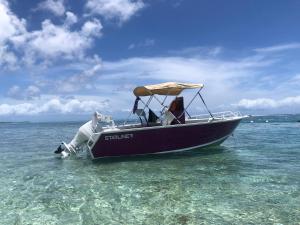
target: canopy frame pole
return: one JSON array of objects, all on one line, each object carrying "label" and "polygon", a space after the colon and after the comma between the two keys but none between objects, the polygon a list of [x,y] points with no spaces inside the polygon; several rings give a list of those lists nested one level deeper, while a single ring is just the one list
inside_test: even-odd
[{"label": "canopy frame pole", "polygon": [[194,96],[188,104],[186,108],[185,106],[184,112],[179,116],[181,117],[184,113],[188,113],[186,114],[190,117],[188,118],[191,118],[190,114],[187,112],[187,110],[191,104],[200,92],[201,91],[203,87],[201,87]]},{"label": "canopy frame pole", "polygon": [[214,118],[212,114],[208,108],[201,94],[199,93],[201,92],[197,92],[197,93],[201,99],[206,109],[210,115],[213,120]]},{"label": "canopy frame pole", "polygon": [[[165,109],[166,107],[168,110],[168,107],[164,105],[164,102],[162,102],[157,98],[155,94],[151,95],[155,98],[162,107],[162,111],[161,112]],[[181,123],[175,115],[171,112],[170,112],[179,123],[180,125]],[[161,120],[162,114],[162,113],[161,113],[160,118]]]},{"label": "canopy frame pole", "polygon": [[[151,102],[153,98],[152,94],[148,99],[146,103],[141,99],[140,100],[144,105],[143,111],[145,111],[146,107],[148,109],[150,109],[149,105]],[[147,125],[148,127],[148,120],[145,121]]]},{"label": "canopy frame pole", "polygon": [[126,125],[129,119],[133,113],[132,110],[131,110],[128,116],[124,122],[123,125]]},{"label": "canopy frame pole", "polygon": [[163,103],[163,105],[166,100],[168,96],[169,95],[166,95],[162,103]]},{"label": "canopy frame pole", "polygon": [[[147,101],[146,104],[142,99],[141,97],[140,99],[138,100],[142,102],[144,106],[143,110],[145,110],[145,108],[151,109],[148,107],[148,106],[152,100],[153,96],[151,95]],[[124,123],[123,122],[124,125],[127,124],[128,120],[131,116],[132,114],[133,116],[133,112],[131,111],[129,115],[126,119]]]},{"label": "canopy frame pole", "polygon": [[[164,110],[164,108],[168,108],[168,107],[164,105],[164,101],[162,102],[155,96],[157,95],[152,94],[146,103],[141,99],[139,100],[145,105],[144,109],[146,108],[150,109],[150,107],[148,106],[154,97],[161,105],[161,107],[162,105]],[[174,117],[179,123],[180,125],[181,123],[176,116],[174,116],[175,115],[171,112],[170,112]],[[162,114],[159,118],[161,119]]]},{"label": "canopy frame pole", "polygon": [[[164,98],[163,103],[162,101],[161,105],[164,105],[164,103],[166,100],[168,96],[167,94]],[[162,109],[161,111],[160,109],[160,115],[164,114],[163,113],[164,108],[166,107],[167,108],[165,105]],[[169,92],[168,91],[168,93],[169,93]]]},{"label": "canopy frame pole", "polygon": [[147,109],[145,108],[151,109],[148,107],[151,102],[153,98],[152,94],[147,101],[145,104],[142,100],[141,98],[141,100],[144,105],[144,106],[143,110]]},{"label": "canopy frame pole", "polygon": [[155,95],[152,95],[160,104],[163,108],[168,108],[168,107],[164,105],[164,103],[159,100]]},{"label": "canopy frame pole", "polygon": [[[161,116],[162,116],[165,106],[159,111],[161,112],[159,112]],[[163,105],[166,98],[167,96],[164,98],[164,101],[162,103]]]},{"label": "canopy frame pole", "polygon": [[[157,95],[153,95],[156,100],[163,106],[163,108],[161,112],[166,108],[168,109],[168,107],[164,105],[164,101],[162,102],[155,96]],[[180,125],[181,123],[175,115],[170,111],[169,111],[174,117],[177,121]],[[161,114],[160,118],[162,116],[162,112]]]}]

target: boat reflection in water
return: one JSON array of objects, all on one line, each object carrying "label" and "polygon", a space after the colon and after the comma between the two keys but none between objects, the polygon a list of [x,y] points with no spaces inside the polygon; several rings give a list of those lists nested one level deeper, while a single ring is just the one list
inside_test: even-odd
[{"label": "boat reflection in water", "polygon": [[[200,92],[204,86],[199,84],[168,82],[155,85],[151,85],[136,87],[133,92],[136,97],[133,108],[130,116],[135,115],[139,119],[139,123],[132,123],[126,122],[121,125],[115,125],[111,116],[106,116],[96,112],[92,120],[83,125],[69,144],[63,142],[55,152],[61,154],[63,158],[75,153],[79,150],[86,147],[92,158],[95,159],[105,157],[136,155],[160,153],[165,153],[195,149],[207,146],[220,144],[230,136],[238,125],[243,117],[238,113],[231,112],[211,113],[207,107],[205,102]],[[198,96],[209,113],[206,115],[190,115],[188,109],[191,104]],[[181,93],[187,89],[197,89],[196,93],[186,107],[184,105],[184,99]],[[149,105],[153,99],[157,101],[162,108],[156,115]],[[167,105],[167,98],[171,96],[172,100]],[[143,107],[139,108],[139,103],[143,103]],[[104,123],[108,124],[105,126],[100,126]],[[158,96],[163,96],[162,101]]]}]

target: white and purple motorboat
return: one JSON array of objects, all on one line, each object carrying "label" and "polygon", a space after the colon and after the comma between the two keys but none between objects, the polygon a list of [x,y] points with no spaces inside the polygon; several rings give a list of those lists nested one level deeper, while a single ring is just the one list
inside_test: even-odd
[{"label": "white and purple motorboat", "polygon": [[[129,120],[120,125],[116,125],[110,116],[103,115],[96,112],[92,120],[83,125],[69,144],[63,142],[55,152],[61,154],[64,158],[85,147],[88,151],[93,159],[105,157],[110,157],[136,155],[165,153],[195,149],[213,145],[219,145],[229,137],[244,117],[239,112],[231,112],[211,113],[208,108],[200,92],[204,86],[199,84],[168,82],[155,85],[151,85],[136,87],[133,92],[136,97],[133,109],[130,116],[136,115],[137,121]],[[198,96],[209,113],[206,115],[190,115],[188,109]],[[180,94],[187,89],[197,89],[196,93],[186,107],[184,105],[184,99]],[[154,98],[161,109],[156,113],[149,106]],[[143,107],[139,108],[139,103],[142,103]],[[167,102],[169,96],[173,98]]]}]

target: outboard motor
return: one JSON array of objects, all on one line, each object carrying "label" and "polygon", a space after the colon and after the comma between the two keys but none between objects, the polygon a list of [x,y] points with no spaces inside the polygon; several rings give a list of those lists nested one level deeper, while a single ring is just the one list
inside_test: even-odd
[{"label": "outboard motor", "polygon": [[105,122],[112,122],[112,123],[114,127],[114,123],[111,117],[112,116],[106,116],[101,114],[97,112],[95,112],[91,121],[89,121],[81,126],[72,140],[68,145],[64,142],[62,142],[54,153],[59,154],[61,154],[61,158],[65,158],[69,156],[73,153],[76,154],[79,150],[83,149],[83,148],[90,138],[95,132],[99,132],[103,129],[102,128],[98,122],[102,121]]},{"label": "outboard motor", "polygon": [[71,153],[75,153],[75,154],[80,150],[93,134],[95,130],[94,129],[92,125],[92,121],[88,121],[88,122],[81,126],[72,140],[69,144],[67,144],[64,142],[61,143],[61,144],[55,152],[55,153],[60,154],[61,154],[62,158],[64,158],[68,157]]}]

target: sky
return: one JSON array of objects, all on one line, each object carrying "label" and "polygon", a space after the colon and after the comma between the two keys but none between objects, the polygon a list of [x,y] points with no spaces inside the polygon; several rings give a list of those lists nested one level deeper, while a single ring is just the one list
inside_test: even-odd
[{"label": "sky", "polygon": [[[271,1],[265,0],[229,0],[225,1],[215,0],[83,0],[76,1],[66,0],[0,0],[0,121],[39,121],[82,120],[89,117],[96,110],[106,114],[110,114],[117,118],[125,118],[131,110],[135,97],[131,91],[137,86],[171,81],[201,83],[205,85],[202,93],[211,111],[239,111],[245,114],[261,114],[300,113],[300,1],[286,0]],[[203,110],[200,100],[191,106],[192,111]],[[193,93],[187,92],[187,102]]]}]

